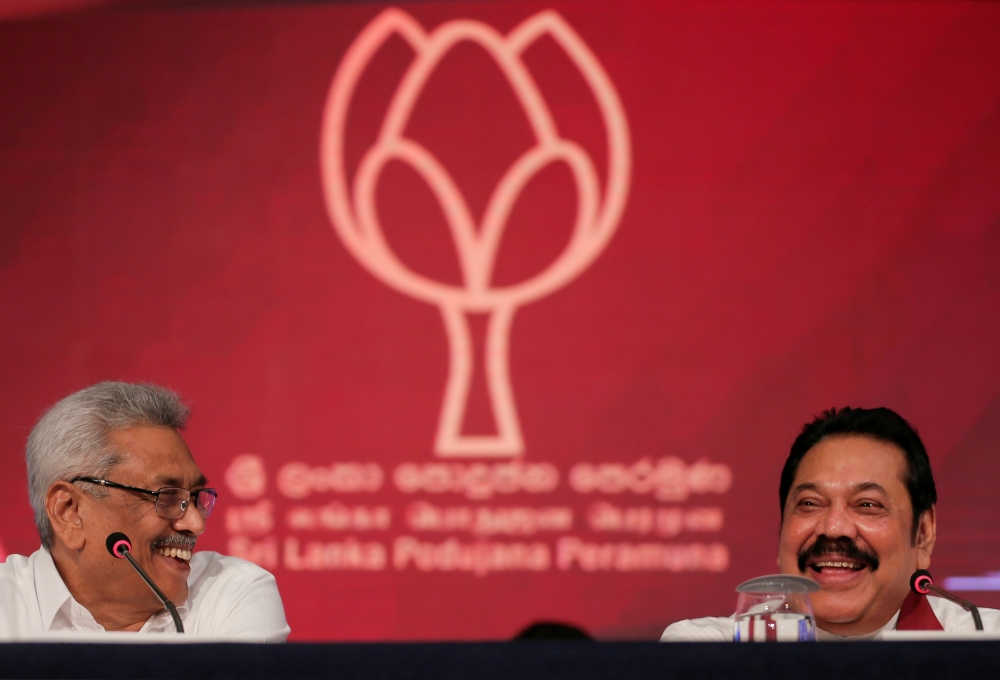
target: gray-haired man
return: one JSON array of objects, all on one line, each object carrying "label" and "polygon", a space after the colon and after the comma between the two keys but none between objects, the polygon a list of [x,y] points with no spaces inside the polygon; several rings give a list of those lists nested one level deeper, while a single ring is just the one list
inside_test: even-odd
[{"label": "gray-haired man", "polygon": [[175,393],[155,385],[103,382],[66,397],[44,414],[30,434],[26,451],[30,498],[43,546],[29,557],[13,555],[0,567],[0,638],[11,639],[65,630],[174,632],[173,621],[156,596],[124,560],[116,559],[106,549],[106,539],[112,532],[124,532],[131,539],[133,556],[178,608],[186,632],[254,641],[284,641],[289,631],[273,575],[248,562],[206,551],[191,554],[217,497],[198,467],[179,432],[188,418],[188,410]]}]

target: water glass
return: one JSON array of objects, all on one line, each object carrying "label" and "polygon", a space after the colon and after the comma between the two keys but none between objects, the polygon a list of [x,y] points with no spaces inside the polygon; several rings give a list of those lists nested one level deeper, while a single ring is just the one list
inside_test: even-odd
[{"label": "water glass", "polygon": [[815,641],[815,620],[808,593],[819,590],[818,583],[803,577],[788,575],[768,575],[749,580],[741,584],[736,589],[739,594],[734,627],[734,641],[740,642],[801,641]]}]

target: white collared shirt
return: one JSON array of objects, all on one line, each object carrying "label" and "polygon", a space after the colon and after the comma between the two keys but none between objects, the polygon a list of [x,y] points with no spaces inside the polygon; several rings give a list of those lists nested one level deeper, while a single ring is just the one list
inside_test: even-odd
[{"label": "white collared shirt", "polygon": [[[274,577],[269,572],[249,562],[203,550],[192,555],[187,600],[176,606],[186,633],[205,636],[220,636],[252,642],[283,642],[290,632]],[[74,600],[62,579],[49,552],[40,548],[30,556],[12,555],[0,567],[0,640],[13,640],[56,631],[105,631],[87,609]],[[170,613],[164,610],[146,620],[139,633],[175,633]]]}]

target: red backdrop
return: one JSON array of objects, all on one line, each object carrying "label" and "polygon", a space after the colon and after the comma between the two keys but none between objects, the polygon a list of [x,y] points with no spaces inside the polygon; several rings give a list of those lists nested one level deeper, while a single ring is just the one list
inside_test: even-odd
[{"label": "red backdrop", "polygon": [[[171,386],[188,399],[195,413],[186,436],[202,468],[221,490],[219,512],[198,546],[253,558],[275,571],[295,639],[504,639],[534,619],[567,619],[603,637],[651,638],[676,618],[731,612],[737,582],[775,569],[778,473],[800,424],[830,405],[892,406],[917,426],[929,447],[940,493],[936,576],[976,576],[998,568],[1000,405],[1000,5],[993,3],[451,2],[402,5],[421,28],[489,26],[498,39],[549,8],[572,35],[567,43],[549,30],[505,61],[479,43],[457,42],[428,72],[401,132],[447,172],[457,193],[442,202],[411,162],[388,161],[372,190],[350,194],[410,66],[430,47],[392,35],[358,66],[341,133],[329,127],[328,92],[349,48],[386,8],[378,3],[138,5],[6,20],[0,27],[0,466],[3,551],[29,553],[38,546],[27,501],[22,445],[38,414],[62,396],[102,379],[147,380]],[[480,230],[449,232],[447,209],[463,206],[478,225],[507,169],[531,149],[559,147],[574,157],[540,165],[512,205],[488,282],[474,296]],[[337,227],[333,152],[320,146],[326,119],[328,139],[342,140],[348,217],[372,205],[397,260],[362,263],[381,240],[369,230],[353,251]],[[555,263],[574,235],[601,241],[558,286],[516,304],[488,295],[531,279]],[[467,359],[468,377],[454,448],[442,447],[438,432],[448,381]],[[558,134],[544,142],[526,114],[524,81],[512,86],[512,72],[529,74]],[[401,266],[452,287],[448,303],[392,282]],[[512,408],[515,435],[491,454],[468,444],[470,434],[493,443]],[[490,319],[506,313],[511,327],[486,349]],[[596,227],[573,225],[594,212]]]}]

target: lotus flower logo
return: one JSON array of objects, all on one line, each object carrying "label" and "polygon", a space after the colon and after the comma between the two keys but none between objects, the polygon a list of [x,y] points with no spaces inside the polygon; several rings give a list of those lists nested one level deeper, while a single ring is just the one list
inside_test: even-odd
[{"label": "lotus flower logo", "polygon": [[[517,456],[525,451],[509,376],[508,347],[512,319],[518,307],[550,294],[575,278],[595,260],[613,235],[626,202],[630,169],[630,143],[626,118],[615,89],[597,59],[573,29],[553,10],[533,15],[504,36],[486,24],[471,20],[451,20],[428,33],[404,11],[388,8],[365,27],[346,52],[331,85],[323,118],[321,162],[326,204],[336,231],[351,254],[386,286],[440,307],[449,343],[450,368],[435,443],[437,456]],[[452,176],[430,151],[406,136],[407,123],[424,86],[445,55],[462,40],[478,45],[495,60],[521,105],[535,141],[506,171],[491,194],[478,229],[467,203]],[[560,255],[540,273],[515,285],[493,288],[491,281],[496,254],[510,214],[523,188],[536,174],[553,162],[567,165],[577,188],[577,207],[571,237]],[[376,212],[376,188],[383,169],[390,160],[406,163],[424,179],[442,209],[457,251],[463,286],[448,285],[416,273],[403,264],[387,243]],[[579,70],[595,98],[607,135],[608,163],[604,187],[586,150],[561,136],[546,103],[521,54],[542,36],[550,36]],[[359,79],[380,47],[394,34],[406,41],[416,54],[393,95],[375,143],[364,154],[352,179],[348,177],[344,156],[346,119]],[[487,313],[485,360],[486,382],[496,429],[496,435],[463,435],[461,431],[473,370],[473,347],[466,313]]]}]

